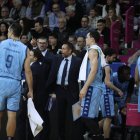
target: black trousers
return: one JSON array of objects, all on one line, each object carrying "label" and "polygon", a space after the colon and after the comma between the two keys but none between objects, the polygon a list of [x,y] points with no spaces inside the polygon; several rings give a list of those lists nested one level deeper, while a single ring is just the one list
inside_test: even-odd
[{"label": "black trousers", "polygon": [[72,109],[72,105],[77,102],[79,98],[73,95],[70,90],[69,87],[65,87],[57,86],[56,91],[57,108],[58,116],[58,129],[59,139],[62,140],[83,140],[83,129],[82,124],[80,120],[74,121],[73,120]]}]

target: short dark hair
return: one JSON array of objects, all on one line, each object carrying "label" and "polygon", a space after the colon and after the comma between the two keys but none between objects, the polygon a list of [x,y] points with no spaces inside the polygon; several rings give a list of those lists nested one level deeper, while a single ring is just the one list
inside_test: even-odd
[{"label": "short dark hair", "polygon": [[102,23],[106,24],[106,20],[104,19],[100,19],[96,22],[98,23]]},{"label": "short dark hair", "polygon": [[112,48],[108,48],[104,50],[104,53],[105,57],[108,56],[113,56],[111,55],[116,54],[114,50]]},{"label": "short dark hair", "polygon": [[95,30],[91,30],[89,33],[90,37],[93,37],[96,43],[99,42],[100,36],[100,34]]},{"label": "short dark hair", "polygon": [[39,39],[46,40],[47,43],[48,41],[48,40],[45,36],[41,36],[36,39],[38,40]]},{"label": "short dark hair", "polygon": [[36,49],[30,50],[34,53],[34,57],[36,57],[38,61],[39,60],[42,60],[43,58],[43,56],[40,50],[38,48]]},{"label": "short dark hair", "polygon": [[35,20],[35,23],[38,23],[43,26],[43,22],[44,22],[43,18],[39,17]]},{"label": "short dark hair", "polygon": [[47,36],[51,36],[55,38],[55,39],[59,39],[58,38],[57,34],[53,33],[51,33]]},{"label": "short dark hair", "polygon": [[67,41],[62,43],[65,44],[66,44],[71,51],[72,49],[72,53],[74,51],[74,47],[73,44]]},{"label": "short dark hair", "polygon": [[13,23],[9,28],[9,30],[12,30],[14,36],[16,37],[20,37],[22,30],[22,28],[19,23]]},{"label": "short dark hair", "polygon": [[130,72],[130,67],[126,65],[123,65],[119,67],[117,73],[118,73],[118,77],[119,76],[125,72],[123,71],[127,71]]}]

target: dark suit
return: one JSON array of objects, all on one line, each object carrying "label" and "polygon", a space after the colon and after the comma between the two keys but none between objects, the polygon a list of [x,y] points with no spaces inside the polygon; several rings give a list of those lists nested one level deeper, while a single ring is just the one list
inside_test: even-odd
[{"label": "dark suit", "polygon": [[41,61],[37,61],[32,64],[31,67],[33,78],[33,85],[34,97],[33,99],[35,107],[38,112],[42,118],[44,122],[43,126],[43,130],[33,139],[35,140],[46,140],[47,136],[48,136],[47,129],[47,115],[45,109],[46,103],[48,99],[48,95],[45,90],[45,85],[48,78],[49,70],[49,68],[45,61],[44,57]]},{"label": "dark suit", "polygon": [[57,57],[56,57],[52,65],[52,69],[51,69],[47,84],[47,87],[50,87],[50,92],[54,92],[53,91],[57,94],[56,95],[58,118],[58,132],[60,140],[78,140],[82,139],[82,134],[80,125],[79,120],[75,122],[73,122],[72,111],[72,105],[78,101],[79,99],[79,90],[78,79],[79,71],[81,63],[81,59],[77,58],[79,57],[72,56],[71,62],[69,70],[68,81],[68,86],[64,86],[58,85],[56,84],[57,80],[57,76],[59,69],[60,66],[63,59],[63,58],[59,56]]}]

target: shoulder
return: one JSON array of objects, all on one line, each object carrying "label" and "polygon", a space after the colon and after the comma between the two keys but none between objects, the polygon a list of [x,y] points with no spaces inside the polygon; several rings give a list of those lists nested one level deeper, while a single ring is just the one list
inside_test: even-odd
[{"label": "shoulder", "polygon": [[82,63],[82,59],[76,56],[72,56],[72,61],[73,61],[78,64],[80,65]]}]

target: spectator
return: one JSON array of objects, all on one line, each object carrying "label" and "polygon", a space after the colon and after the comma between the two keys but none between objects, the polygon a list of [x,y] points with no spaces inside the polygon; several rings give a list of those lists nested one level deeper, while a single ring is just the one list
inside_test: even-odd
[{"label": "spectator", "polygon": [[9,17],[9,8],[5,6],[4,5],[1,9],[1,17],[0,22],[3,21],[8,23],[9,24],[13,23],[13,19]]},{"label": "spectator", "polygon": [[77,40],[76,36],[72,35],[70,35],[68,39],[68,43],[69,41],[72,45],[73,44],[75,50],[76,46]]},{"label": "spectator", "polygon": [[31,35],[30,30],[33,26],[33,22],[25,17],[23,19],[22,17],[19,21],[20,26],[21,24],[22,30],[22,34],[24,34],[28,35],[28,38],[31,39]]},{"label": "spectator", "polygon": [[43,19],[40,17],[38,17],[35,21],[34,26],[35,28],[31,30],[31,34],[34,38],[38,39],[38,38],[43,36],[47,38],[49,37],[47,36],[51,33],[50,29],[46,28],[48,27],[43,27]]},{"label": "spectator", "polygon": [[8,29],[9,25],[5,22],[1,22],[0,25],[0,35],[6,35],[7,37]]},{"label": "spectator", "polygon": [[116,15],[116,10],[113,8],[109,8],[108,13],[109,14],[105,17],[106,23],[106,27],[110,28],[112,23],[117,20],[119,20],[121,25],[122,25],[122,18],[121,17]]},{"label": "spectator", "polygon": [[82,17],[81,22],[81,28],[80,28],[75,31],[75,35],[76,37],[81,36],[86,37],[87,33],[91,30],[91,27],[89,25],[89,20],[88,15],[87,17],[86,15]]},{"label": "spectator", "polygon": [[89,15],[89,26],[90,24],[91,28],[96,29],[97,27],[97,22],[100,18],[101,19],[103,18],[99,15],[98,10],[98,8],[96,7],[91,9],[90,8]]},{"label": "spectator", "polygon": [[38,1],[40,0],[29,0],[29,2],[26,12],[26,17],[29,19],[34,19],[35,20],[39,17],[40,17],[44,18],[45,14],[45,4],[42,0]]},{"label": "spectator", "polygon": [[105,49],[109,47],[110,47],[110,29],[106,27],[106,21],[104,19],[100,19],[99,21],[98,19],[97,25],[97,29],[96,30],[101,34],[99,35],[103,35],[104,44],[103,48]]},{"label": "spectator", "polygon": [[81,36],[80,36],[78,37],[77,38],[77,42],[76,47],[74,53],[74,54],[82,59],[84,58],[86,51],[87,53],[86,46],[85,37]]},{"label": "spectator", "polygon": [[117,4],[116,0],[107,0],[107,1],[106,5],[103,6],[102,13],[102,15],[103,19],[106,15],[107,16],[108,11],[110,7],[114,8],[116,11],[116,15],[119,16],[120,14],[120,7],[118,3]]},{"label": "spectator", "polygon": [[58,49],[62,48],[61,47],[60,43],[59,42],[56,34],[52,33],[53,34],[50,34],[48,38],[50,51],[54,54],[57,54]]},{"label": "spectator", "polygon": [[68,7],[69,6],[74,6],[75,10],[76,18],[77,16],[78,20],[82,20],[81,19],[84,14],[84,11],[82,5],[76,0],[67,0]]},{"label": "spectator", "polygon": [[58,4],[60,6],[60,10],[64,12],[65,12],[66,2],[65,4],[64,0],[47,0],[45,10],[47,12],[52,11],[52,5],[54,4]]},{"label": "spectator", "polygon": [[58,18],[66,16],[64,15],[66,14],[62,11],[60,11],[60,8],[58,4],[53,4],[52,7],[52,12],[48,12],[47,14],[49,22],[49,27],[52,31],[54,28],[54,27],[58,27]]},{"label": "spectator", "polygon": [[[77,29],[81,26],[80,25],[81,18],[80,18],[76,15],[76,11],[75,6],[71,5],[70,4],[67,8],[66,6],[66,13],[67,25],[67,29],[68,27],[71,31],[71,35],[72,33],[73,35],[76,30]],[[74,22],[74,26],[73,24]]]},{"label": "spectator", "polygon": [[58,27],[55,27],[53,31],[57,36],[59,41],[60,41],[61,45],[63,43],[61,42],[68,40],[68,38],[70,34],[70,30],[66,27],[67,22],[65,17],[60,17],[62,18],[58,18]]},{"label": "spectator", "polygon": [[26,7],[22,5],[22,1],[20,0],[12,0],[13,6],[14,6],[10,11],[9,17],[15,20],[17,20],[21,18],[25,17],[26,13]]}]

